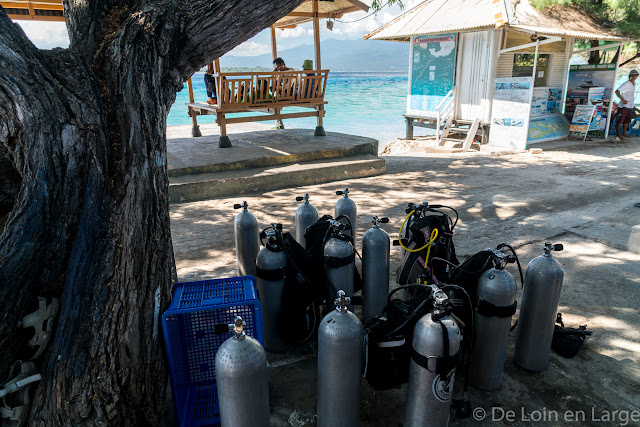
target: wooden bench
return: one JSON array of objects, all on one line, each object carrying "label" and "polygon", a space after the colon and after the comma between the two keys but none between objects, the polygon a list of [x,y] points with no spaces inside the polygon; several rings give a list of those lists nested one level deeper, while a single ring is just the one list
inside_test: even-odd
[{"label": "wooden bench", "polygon": [[[213,74],[216,82],[217,104],[212,105],[207,103],[196,102],[192,99],[187,103],[188,113],[193,122],[193,136],[200,136],[196,116],[201,115],[216,115],[216,122],[220,128],[220,148],[231,147],[231,143],[227,135],[226,126],[230,124],[260,121],[277,120],[306,117],[317,117],[317,126],[313,135],[320,136],[325,135],[322,119],[324,115],[324,97],[329,70],[305,70],[299,71],[265,72],[233,72]],[[225,117],[228,113],[262,112],[267,115],[252,115],[244,117]],[[281,110],[287,107],[298,107],[307,108],[314,111],[302,112],[282,113]]]}]

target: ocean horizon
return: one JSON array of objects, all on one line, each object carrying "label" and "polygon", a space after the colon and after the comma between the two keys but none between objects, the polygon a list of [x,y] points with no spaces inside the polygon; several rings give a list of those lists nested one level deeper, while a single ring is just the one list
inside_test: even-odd
[{"label": "ocean horizon", "polygon": [[[331,71],[328,76],[325,99],[328,103],[325,107],[324,127],[327,132],[337,132],[373,138],[379,141],[380,147],[389,142],[405,136],[405,124],[403,115],[406,111],[408,84],[408,72],[347,72]],[[167,126],[186,125],[191,124],[191,119],[187,114],[188,92],[186,82],[183,89],[178,93],[174,104],[171,108],[167,121]],[[195,101],[206,102],[207,98],[203,73],[195,73],[192,78]],[[285,128],[299,128],[316,129],[316,118],[284,119]],[[214,116],[198,116],[198,123],[215,123]],[[423,128],[413,128],[416,135],[426,135],[431,131]],[[305,109],[291,107],[283,112],[309,111]]]}]

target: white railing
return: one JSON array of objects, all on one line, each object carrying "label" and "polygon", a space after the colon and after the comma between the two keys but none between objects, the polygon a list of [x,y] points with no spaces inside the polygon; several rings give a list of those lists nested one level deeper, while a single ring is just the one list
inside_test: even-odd
[{"label": "white railing", "polygon": [[452,117],[454,113],[455,101],[455,86],[453,86],[449,93],[444,97],[438,105],[437,109],[436,138],[436,145],[439,145],[441,136],[442,129],[442,125],[446,123],[448,119]]}]

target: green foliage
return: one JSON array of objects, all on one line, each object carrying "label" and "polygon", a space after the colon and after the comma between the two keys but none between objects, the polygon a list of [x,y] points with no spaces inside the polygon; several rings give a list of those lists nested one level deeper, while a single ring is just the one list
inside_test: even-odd
[{"label": "green foliage", "polygon": [[371,8],[376,12],[380,10],[383,6],[387,5],[392,6],[390,5],[398,4],[402,9],[404,6],[401,0],[373,0],[372,3]]},{"label": "green foliage", "polygon": [[611,22],[617,31],[634,38],[640,38],[640,0],[531,0],[531,3],[537,8],[542,9],[554,5],[573,5],[598,16]]}]

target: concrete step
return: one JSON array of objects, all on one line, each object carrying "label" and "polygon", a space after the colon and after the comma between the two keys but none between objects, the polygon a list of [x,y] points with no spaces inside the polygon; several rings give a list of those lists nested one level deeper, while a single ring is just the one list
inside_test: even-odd
[{"label": "concrete step", "polygon": [[330,182],[353,178],[358,178],[385,174],[385,162],[382,158],[371,155],[361,155],[344,158],[336,158],[296,164],[270,166],[266,167],[173,177],[169,177],[169,186],[170,203],[180,203],[250,193],[255,193],[287,188]]}]

